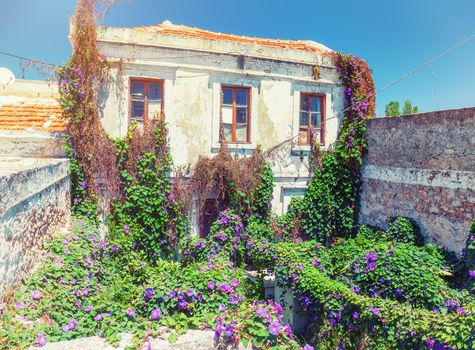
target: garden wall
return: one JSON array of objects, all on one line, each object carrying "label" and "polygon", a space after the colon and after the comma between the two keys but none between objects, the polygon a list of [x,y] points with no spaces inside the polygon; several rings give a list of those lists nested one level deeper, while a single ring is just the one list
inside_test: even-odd
[{"label": "garden wall", "polygon": [[475,216],[475,107],[410,115],[401,117],[379,118],[367,121],[367,133],[368,151],[364,159],[362,171],[363,181],[361,197],[360,223],[386,228],[390,218],[397,216],[404,216],[413,219],[420,227],[423,234],[428,242],[436,242],[457,253],[464,247],[471,221]]},{"label": "garden wall", "polygon": [[66,227],[69,219],[70,187],[69,180],[69,161],[65,159],[32,158],[0,157],[0,298],[8,286],[20,280],[25,275],[40,261],[43,243],[53,235]]}]

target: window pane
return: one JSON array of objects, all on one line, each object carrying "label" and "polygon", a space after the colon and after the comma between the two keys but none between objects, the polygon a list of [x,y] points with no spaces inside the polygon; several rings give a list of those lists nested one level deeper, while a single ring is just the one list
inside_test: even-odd
[{"label": "window pane", "polygon": [[321,143],[321,129],[317,128],[313,128],[315,129],[312,129],[313,138],[314,142],[318,144]]},{"label": "window pane", "polygon": [[308,102],[308,96],[302,94],[301,97],[300,105],[300,109],[306,111],[309,109]]},{"label": "window pane", "polygon": [[144,99],[145,95],[145,83],[143,82],[132,81],[131,84],[131,96],[135,99]]},{"label": "window pane", "polygon": [[311,100],[311,111],[314,112],[321,112],[321,101],[320,97],[312,97]]},{"label": "window pane", "polygon": [[247,142],[247,125],[237,125],[236,128],[236,140],[239,141],[243,142]]},{"label": "window pane", "polygon": [[321,114],[319,113],[312,113],[311,116],[312,127],[316,128],[320,128],[321,126]]},{"label": "window pane", "polygon": [[301,144],[308,144],[308,131],[303,129],[301,129],[299,130],[298,139],[298,143]]},{"label": "window pane", "polygon": [[247,123],[247,108],[243,107],[237,107],[236,110],[236,123]]},{"label": "window pane", "polygon": [[232,141],[232,125],[230,124],[223,124],[224,137],[226,141]]},{"label": "window pane", "polygon": [[140,101],[132,101],[131,116],[131,118],[143,118],[144,116],[144,110],[145,110],[144,106],[144,102]]},{"label": "window pane", "polygon": [[222,102],[223,104],[227,104],[231,105],[233,102],[233,89],[225,88],[223,88],[222,91],[223,96],[222,97]]},{"label": "window pane", "polygon": [[222,106],[222,122],[226,124],[232,124],[233,122],[233,108],[229,106]]},{"label": "window pane", "polygon": [[301,110],[300,115],[300,126],[308,126],[308,113],[306,112],[302,112]]},{"label": "window pane", "polygon": [[236,91],[236,104],[240,106],[247,106],[248,102],[248,90],[241,90],[241,89]]},{"label": "window pane", "polygon": [[150,101],[149,99],[148,104],[148,117],[152,119],[156,119],[159,115],[161,111],[161,102],[160,100],[154,101]]},{"label": "window pane", "polygon": [[149,83],[148,88],[149,88],[148,97],[149,100],[153,100],[157,101],[162,99],[162,84],[160,83]]}]

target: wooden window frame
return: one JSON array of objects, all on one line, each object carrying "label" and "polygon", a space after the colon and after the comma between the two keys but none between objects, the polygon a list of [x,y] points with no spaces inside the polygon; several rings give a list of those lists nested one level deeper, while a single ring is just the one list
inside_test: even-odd
[{"label": "wooden window frame", "polygon": [[139,120],[136,118],[132,118],[132,103],[133,99],[131,93],[131,86],[133,82],[145,83],[145,87],[144,106],[144,113],[143,122],[149,118],[148,113],[148,96],[149,92],[148,88],[150,83],[157,83],[161,84],[161,90],[162,92],[160,109],[163,114],[164,108],[164,98],[165,94],[164,85],[164,79],[133,77],[129,77],[129,88],[128,92],[129,104],[129,111],[128,116],[129,124],[133,120]]},{"label": "wooden window frame", "polygon": [[307,128],[307,137],[308,143],[298,143],[301,145],[310,145],[310,132],[312,128],[312,124],[311,115],[312,114],[311,107],[310,99],[316,97],[320,99],[321,112],[320,110],[321,117],[320,138],[319,145],[325,145],[325,131],[326,117],[325,113],[326,107],[326,95],[319,93],[313,93],[301,92],[299,102],[298,124],[297,135],[299,135],[301,127],[300,122],[300,114],[302,110],[301,105],[302,97],[306,97],[309,99],[308,104],[308,109],[307,113],[309,113],[308,123]]},{"label": "wooden window frame", "polygon": [[[233,89],[233,102],[232,106],[233,110],[232,123],[232,140],[229,141],[225,139],[221,141],[225,143],[232,144],[250,144],[251,142],[251,87],[247,86],[225,85],[221,85],[220,96],[220,128],[223,120],[222,118],[223,96],[223,89]],[[238,125],[236,122],[236,109],[237,107],[236,102],[237,90],[245,90],[247,93],[247,137],[246,141],[237,141],[236,136],[236,126]],[[244,125],[243,123],[239,123],[239,125]],[[228,124],[227,122],[222,124]]]}]

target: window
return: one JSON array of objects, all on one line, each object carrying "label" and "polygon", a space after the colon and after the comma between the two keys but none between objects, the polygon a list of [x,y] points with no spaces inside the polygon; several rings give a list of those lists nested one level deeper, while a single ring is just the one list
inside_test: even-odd
[{"label": "window", "polygon": [[317,94],[306,94],[302,93],[300,100],[300,113],[299,124],[298,143],[302,145],[310,144],[310,141],[312,137],[312,133],[315,138],[320,144],[324,144],[325,108],[325,96]]},{"label": "window", "polygon": [[141,79],[131,79],[130,84],[130,119],[138,122],[142,124],[147,117],[153,119],[157,114],[161,113],[163,106],[163,80]]},{"label": "window", "polygon": [[221,115],[223,126],[224,138],[226,142],[233,142],[237,143],[250,142],[249,124],[250,108],[250,89],[248,88],[223,86],[221,94]]}]

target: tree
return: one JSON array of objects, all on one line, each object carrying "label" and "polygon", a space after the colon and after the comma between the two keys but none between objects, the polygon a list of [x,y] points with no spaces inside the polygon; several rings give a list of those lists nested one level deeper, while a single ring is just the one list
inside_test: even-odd
[{"label": "tree", "polygon": [[402,115],[413,114],[418,112],[418,108],[417,106],[413,106],[411,101],[410,100],[406,100],[403,105],[402,114],[400,110],[400,105],[399,101],[391,101],[386,104],[385,111],[385,115],[388,116],[398,116]]},{"label": "tree", "polygon": [[385,109],[385,115],[388,116],[399,116],[401,115],[400,110],[400,105],[398,101],[391,101],[387,103]]},{"label": "tree", "polygon": [[407,100],[404,102],[402,114],[404,115],[417,113],[418,112],[418,108],[417,106],[413,106],[410,100]]}]

